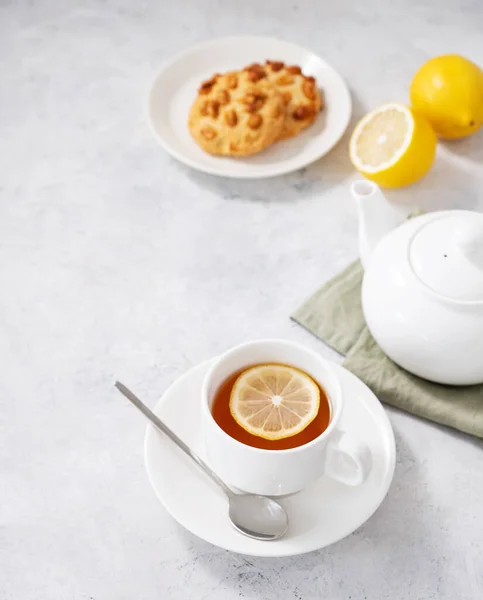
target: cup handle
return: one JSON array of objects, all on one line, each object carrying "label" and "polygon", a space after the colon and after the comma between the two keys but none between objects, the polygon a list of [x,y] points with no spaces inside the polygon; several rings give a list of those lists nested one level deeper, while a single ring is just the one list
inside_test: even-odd
[{"label": "cup handle", "polygon": [[372,457],[371,452],[368,446],[353,436],[348,434],[341,430],[336,430],[328,443],[326,451],[325,474],[334,479],[349,486],[356,486],[362,484],[368,476],[372,466]]}]

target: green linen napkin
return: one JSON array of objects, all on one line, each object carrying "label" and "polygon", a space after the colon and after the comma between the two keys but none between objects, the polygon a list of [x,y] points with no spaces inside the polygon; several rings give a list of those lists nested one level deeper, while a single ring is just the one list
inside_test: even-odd
[{"label": "green linen napkin", "polygon": [[429,382],[412,375],[398,366],[387,357],[372,337],[365,323],[361,306],[361,288],[363,272],[360,262],[356,261],[337,276],[325,284],[291,316],[294,320],[345,357],[343,365],[368,385],[378,397],[382,401],[423,418],[451,427],[483,439],[483,385],[460,387],[446,386]]}]

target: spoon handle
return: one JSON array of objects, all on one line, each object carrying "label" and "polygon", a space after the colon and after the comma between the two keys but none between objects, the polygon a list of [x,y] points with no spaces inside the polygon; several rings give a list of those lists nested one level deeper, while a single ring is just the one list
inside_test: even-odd
[{"label": "spoon handle", "polygon": [[146,418],[160,431],[165,434],[182,450],[223,490],[228,497],[234,496],[233,492],[216,474],[206,463],[183,442],[175,433],[152,412],[136,395],[120,382],[116,382],[115,386],[139,411],[143,413]]}]

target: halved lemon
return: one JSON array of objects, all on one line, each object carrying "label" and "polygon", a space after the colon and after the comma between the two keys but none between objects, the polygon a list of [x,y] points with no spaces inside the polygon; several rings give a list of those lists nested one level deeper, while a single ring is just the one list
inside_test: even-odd
[{"label": "halved lemon", "polygon": [[253,435],[271,440],[278,440],[293,436],[304,430],[314,419],[318,413],[320,402],[320,389],[311,377],[296,368],[277,364],[264,364],[247,369],[236,380],[230,396],[230,411],[233,417],[242,428]]},{"label": "halved lemon", "polygon": [[393,103],[381,106],[368,114],[357,125],[352,135],[350,143],[350,156],[354,167],[367,178],[382,186],[393,188],[408,185],[418,180],[428,172],[434,162],[437,140],[436,135],[429,123],[424,117],[402,104]]}]

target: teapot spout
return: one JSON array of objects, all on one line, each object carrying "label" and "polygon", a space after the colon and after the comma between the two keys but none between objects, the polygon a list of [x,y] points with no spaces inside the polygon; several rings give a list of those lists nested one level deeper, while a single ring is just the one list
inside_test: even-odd
[{"label": "teapot spout", "polygon": [[379,187],[375,184],[366,180],[360,180],[353,183],[351,187],[351,193],[357,204],[359,216],[359,253],[362,264],[365,270],[370,262],[370,256],[378,243],[384,236],[402,223],[406,217],[398,211],[387,201]]}]

